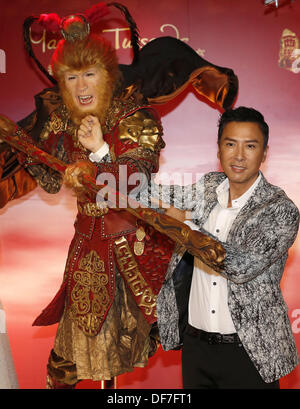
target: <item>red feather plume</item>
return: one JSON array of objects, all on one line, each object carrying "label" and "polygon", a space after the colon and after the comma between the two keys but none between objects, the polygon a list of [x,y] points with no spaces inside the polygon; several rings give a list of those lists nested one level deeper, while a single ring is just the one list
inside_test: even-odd
[{"label": "red feather plume", "polygon": [[110,12],[109,8],[105,2],[101,2],[97,4],[92,6],[91,8],[85,11],[85,15],[89,23],[93,24],[98,22],[99,20],[105,16]]},{"label": "red feather plume", "polygon": [[51,13],[49,14],[41,14],[39,18],[38,23],[49,31],[56,32],[60,30],[61,18],[55,13]]}]

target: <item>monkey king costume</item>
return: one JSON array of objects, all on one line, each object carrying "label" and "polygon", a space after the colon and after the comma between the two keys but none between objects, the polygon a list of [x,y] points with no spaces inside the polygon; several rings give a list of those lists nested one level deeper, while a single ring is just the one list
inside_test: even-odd
[{"label": "monkey king costume", "polygon": [[[123,209],[97,206],[95,195],[85,191],[79,193],[77,198],[78,212],[75,223],[75,233],[69,249],[63,280],[57,295],[35,321],[33,325],[49,325],[59,322],[55,343],[50,355],[48,366],[48,388],[74,387],[81,379],[108,380],[137,366],[146,366],[149,357],[155,352],[158,341],[156,330],[156,298],[161,287],[175,243],[166,236],[158,232]],[[46,89],[36,96],[36,111],[19,123],[16,133],[67,164],[81,163],[81,167],[87,167],[93,177],[105,173],[113,175],[117,188],[135,173],[143,174],[149,180],[152,173],[158,172],[160,150],[165,146],[162,136],[162,126],[157,113],[148,102],[153,98],[162,96],[162,92],[147,88],[144,66],[134,59],[129,76],[129,67],[118,65],[115,52],[103,38],[90,32],[89,24],[106,14],[109,5],[115,6],[123,12],[131,29],[131,38],[135,55],[137,44],[137,32],[135,24],[125,7],[117,3],[107,5],[99,3],[83,15],[74,15],[60,20],[57,15],[41,15],[38,20],[48,28],[61,27],[65,38],[60,41],[52,58],[53,77],[43,71],[53,82],[57,81],[58,87]],[[101,156],[93,154],[81,145],[77,137],[77,129],[83,116],[73,109],[62,75],[67,69],[77,71],[93,66],[100,67],[103,80],[99,92],[101,103],[96,114],[100,120],[107,149]],[[24,154],[15,154],[2,147],[0,154],[2,177],[0,185],[2,207],[9,200],[21,196],[34,188],[38,184],[49,193],[57,193],[63,182],[61,175]],[[207,62],[200,67],[197,59],[182,79],[170,74],[171,81],[178,81],[175,85],[169,82],[164,94],[170,96],[190,80],[200,93],[221,106],[230,106],[237,92],[237,80],[231,70],[219,68]],[[27,28],[38,18],[29,18],[25,24]],[[188,75],[197,68],[197,74],[193,76]],[[144,55],[151,60],[151,52]],[[128,191],[135,186],[128,185]],[[31,49],[30,55],[35,58]]]}]

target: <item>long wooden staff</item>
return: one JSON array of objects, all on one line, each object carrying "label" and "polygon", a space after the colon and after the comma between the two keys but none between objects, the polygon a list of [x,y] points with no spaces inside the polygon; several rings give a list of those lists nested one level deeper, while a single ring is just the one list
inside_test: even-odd
[{"label": "long wooden staff", "polygon": [[[219,271],[225,256],[225,251],[221,244],[201,232],[192,230],[189,226],[167,215],[157,212],[150,208],[146,208],[136,207],[137,202],[135,202],[134,207],[128,207],[123,209],[152,226],[158,231],[170,237],[173,241],[182,245],[193,255],[199,258],[206,264]],[[22,129],[9,119],[0,115],[0,138],[7,143],[16,149],[33,158],[36,162],[44,164],[64,175],[64,173],[68,166],[64,162],[36,147],[31,137]],[[86,189],[96,193],[104,186],[97,185],[92,177],[83,174],[82,183]],[[128,198],[119,192],[115,192],[124,203],[128,203]],[[129,200],[133,203],[132,199]]]}]

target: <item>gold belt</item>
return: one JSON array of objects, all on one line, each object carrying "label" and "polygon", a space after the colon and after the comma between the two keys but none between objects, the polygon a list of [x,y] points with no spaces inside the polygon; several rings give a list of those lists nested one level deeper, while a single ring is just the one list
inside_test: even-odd
[{"label": "gold belt", "polygon": [[93,203],[89,202],[84,204],[80,204],[78,203],[77,205],[79,213],[85,215],[95,217],[99,217],[108,213],[108,207],[102,208],[97,206],[97,203]]}]

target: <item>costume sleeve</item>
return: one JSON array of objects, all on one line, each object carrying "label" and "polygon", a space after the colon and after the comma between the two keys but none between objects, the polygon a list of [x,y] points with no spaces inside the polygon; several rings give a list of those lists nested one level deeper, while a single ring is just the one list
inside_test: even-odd
[{"label": "costume sleeve", "polygon": [[[195,184],[179,185],[156,184],[153,177],[148,185],[140,194],[140,203],[144,206],[156,209],[160,207],[165,208],[172,206],[180,210],[189,210],[193,219],[198,225],[202,216],[204,208],[204,177],[201,177]],[[157,201],[160,200],[160,203]]]},{"label": "costume sleeve", "polygon": [[63,179],[62,175],[58,172],[54,170],[43,164],[34,164],[30,163],[30,159],[26,164],[25,168],[28,174],[32,176],[40,187],[48,193],[54,194],[59,192],[63,183]]},{"label": "costume sleeve", "polygon": [[[56,171],[50,168],[43,164],[38,163],[34,159],[22,152],[18,152],[15,156],[15,158],[18,164],[17,166],[22,168],[22,173],[27,181],[31,176],[35,182],[42,188],[49,193],[56,193],[59,191],[62,184],[62,176]],[[32,138],[24,129],[19,126],[16,131],[20,137],[26,141],[30,144],[34,145],[38,145]]]},{"label": "costume sleeve", "polygon": [[104,157],[109,154],[109,146],[105,141],[103,145],[97,152],[93,153],[90,153],[89,155],[89,159],[93,162],[101,162]]},{"label": "costume sleeve", "polygon": [[239,246],[228,243],[221,243],[226,251],[226,256],[222,273],[227,279],[232,281],[237,284],[243,283],[253,279],[268,269],[276,262],[280,262],[284,265],[286,261],[288,249],[292,246],[296,238],[299,225],[299,212],[296,206],[287,197],[269,204],[258,211],[254,217],[250,217],[243,226],[243,241]]},{"label": "costume sleeve", "polygon": [[[0,146],[0,194],[1,192],[0,204],[1,208],[10,200],[20,197],[34,189],[38,183],[43,189],[50,193],[56,193],[60,188],[62,184],[62,178],[60,174],[43,165],[35,163],[30,157],[20,152],[15,152],[6,144],[2,143]],[[40,133],[51,112],[59,105],[61,101],[57,92],[53,89],[46,89],[35,97],[36,106],[36,110],[26,117],[18,122],[18,132],[22,133],[22,138],[30,143],[39,147],[40,141]]]},{"label": "costume sleeve", "polygon": [[8,145],[2,143],[0,146],[0,208],[2,208],[10,201],[21,197],[25,195],[31,191],[36,187],[36,182],[24,169],[19,163],[16,153],[12,151]]},{"label": "costume sleeve", "polygon": [[[41,141],[41,135],[47,127],[49,117],[61,104],[61,98],[58,89],[56,87],[45,89],[35,96],[35,100],[36,110],[26,117],[18,122],[19,127],[27,134],[23,136],[30,142],[44,150],[43,144]],[[24,172],[30,177],[41,187],[48,193],[57,193],[60,189],[62,185],[62,177],[59,173],[44,165],[35,163],[33,159],[22,154],[23,155],[19,155],[19,160],[24,169]]]}]

